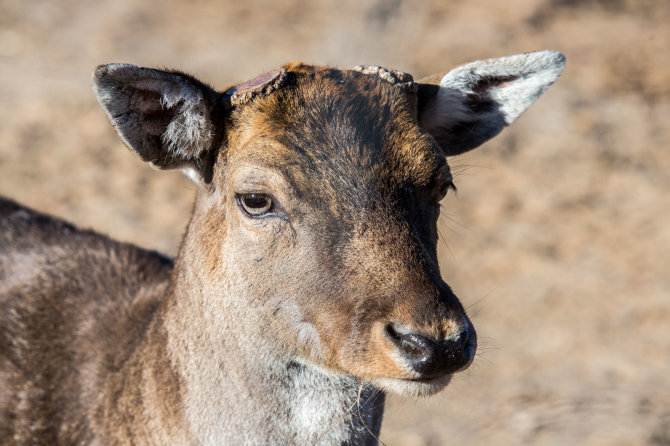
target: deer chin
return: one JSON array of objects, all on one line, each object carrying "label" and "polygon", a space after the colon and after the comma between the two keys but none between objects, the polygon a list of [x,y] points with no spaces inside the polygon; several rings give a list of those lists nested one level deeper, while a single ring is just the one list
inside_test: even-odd
[{"label": "deer chin", "polygon": [[371,379],[372,384],[380,388],[385,391],[393,393],[405,397],[427,397],[435,394],[441,391],[448,385],[452,378],[453,374],[448,374],[440,377],[425,379],[412,379],[385,377],[380,377]]},{"label": "deer chin", "polygon": [[361,376],[357,374],[327,367],[303,358],[304,359],[296,359],[294,362],[315,370],[327,376],[334,377],[346,377],[361,381],[365,384],[369,384],[383,391],[393,393],[400,396],[413,398],[420,397],[429,397],[443,390],[451,381],[453,374],[449,374],[433,378],[405,378],[385,376],[381,377]]}]

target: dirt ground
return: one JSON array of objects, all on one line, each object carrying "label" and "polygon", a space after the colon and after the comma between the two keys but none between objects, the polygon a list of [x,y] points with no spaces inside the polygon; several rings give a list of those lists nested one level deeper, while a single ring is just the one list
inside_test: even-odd
[{"label": "dirt ground", "polygon": [[562,50],[569,63],[563,76],[517,123],[480,149],[453,159],[459,193],[446,198],[440,223],[444,242],[440,245],[443,274],[474,317],[481,344],[475,364],[438,397],[415,401],[390,397],[381,437],[386,445],[670,445],[670,69],[670,2],[660,0],[376,1],[224,1],[93,2],[81,0],[0,0],[0,194],[121,239],[174,254],[188,216],[195,188],[177,172],[156,173],[130,155],[112,130],[89,88],[89,75],[97,64],[115,62],[180,68],[222,88],[293,60],[343,66],[375,64],[397,68],[421,76],[443,71],[472,60],[547,48]]}]

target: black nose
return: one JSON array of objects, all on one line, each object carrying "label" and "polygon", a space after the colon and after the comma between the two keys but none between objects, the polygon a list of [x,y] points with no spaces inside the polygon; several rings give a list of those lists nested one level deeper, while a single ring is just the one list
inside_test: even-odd
[{"label": "black nose", "polygon": [[457,372],[469,365],[473,358],[476,348],[476,335],[469,324],[456,335],[438,340],[422,334],[409,332],[402,328],[389,324],[386,328],[387,334],[397,347],[407,364],[424,379],[433,378]]}]

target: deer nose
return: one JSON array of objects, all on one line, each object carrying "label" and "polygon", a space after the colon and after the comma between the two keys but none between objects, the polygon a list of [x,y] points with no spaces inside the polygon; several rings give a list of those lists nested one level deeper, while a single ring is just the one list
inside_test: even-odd
[{"label": "deer nose", "polygon": [[405,363],[423,379],[435,378],[460,371],[466,368],[473,360],[476,348],[476,336],[471,325],[467,321],[464,327],[456,334],[442,339],[438,339],[419,333],[414,333],[398,325],[391,324],[387,325],[386,330],[387,335],[395,345],[402,356]]}]

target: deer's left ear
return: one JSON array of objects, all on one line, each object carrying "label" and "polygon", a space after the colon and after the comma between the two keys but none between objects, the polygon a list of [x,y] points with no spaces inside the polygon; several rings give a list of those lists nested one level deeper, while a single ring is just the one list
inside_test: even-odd
[{"label": "deer's left ear", "polygon": [[419,81],[418,98],[418,124],[432,134],[447,156],[460,154],[476,147],[493,137],[522,114],[561,74],[565,66],[565,58],[561,53],[553,51],[534,52],[475,62],[456,68],[440,78],[430,78]]}]

